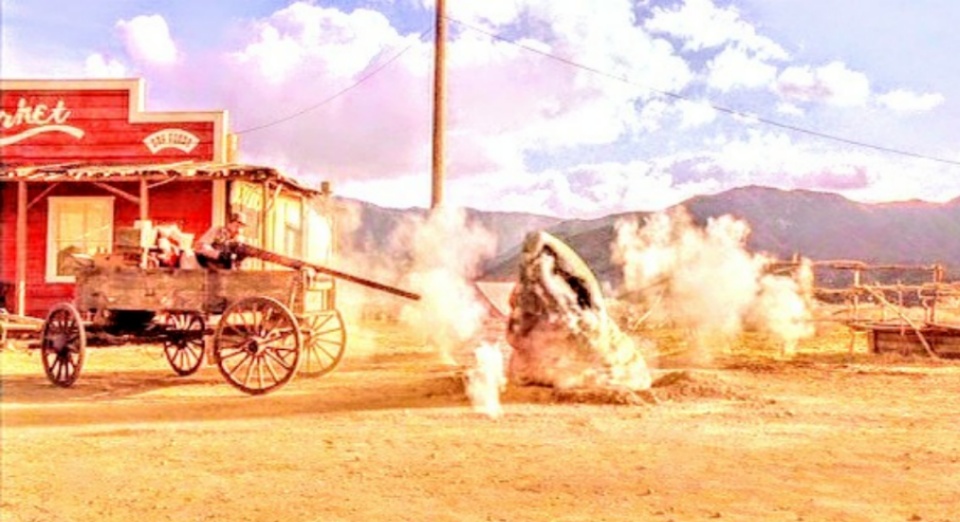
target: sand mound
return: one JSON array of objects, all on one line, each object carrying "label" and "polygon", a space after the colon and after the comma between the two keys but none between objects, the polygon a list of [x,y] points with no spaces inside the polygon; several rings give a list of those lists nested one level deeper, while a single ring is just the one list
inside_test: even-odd
[{"label": "sand mound", "polygon": [[702,399],[729,400],[747,400],[751,398],[750,394],[741,386],[734,384],[715,374],[689,371],[670,371],[656,378],[653,383],[652,394],[661,401],[685,401]]},{"label": "sand mound", "polygon": [[[640,391],[615,388],[575,388],[561,389],[544,386],[528,386],[508,385],[501,395],[501,402],[506,403],[551,404],[600,404],[641,406],[667,402],[685,402],[703,400],[724,400],[745,401],[757,398],[744,387],[729,381],[726,377],[715,372],[705,372],[692,370],[662,372],[656,377],[650,390]],[[438,375],[417,383],[412,393],[416,396],[430,398],[446,397],[457,402],[466,401],[464,376],[460,371]]]}]

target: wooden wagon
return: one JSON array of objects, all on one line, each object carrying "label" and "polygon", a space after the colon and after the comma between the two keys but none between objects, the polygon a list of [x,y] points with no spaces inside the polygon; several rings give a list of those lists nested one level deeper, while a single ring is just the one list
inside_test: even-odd
[{"label": "wooden wagon", "polygon": [[347,338],[344,322],[336,306],[336,278],[342,278],[416,300],[420,296],[382,284],[245,245],[238,245],[245,257],[258,257],[291,269],[283,270],[215,270],[111,266],[88,259],[78,268],[76,301],[58,304],[47,314],[39,347],[45,372],[53,384],[68,388],[80,377],[88,347],[143,343],[159,343],[172,369],[181,377],[195,373],[206,360],[216,365],[227,382],[248,394],[264,394],[280,388],[296,375],[321,376],[333,370],[342,359]]}]

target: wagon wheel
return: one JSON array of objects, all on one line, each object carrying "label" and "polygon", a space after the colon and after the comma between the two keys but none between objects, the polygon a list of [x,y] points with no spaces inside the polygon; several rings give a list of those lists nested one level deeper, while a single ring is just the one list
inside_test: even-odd
[{"label": "wagon wheel", "polygon": [[55,385],[62,387],[70,387],[78,378],[84,362],[86,346],[86,333],[80,314],[72,304],[62,303],[53,308],[48,314],[42,331],[41,356],[45,372],[49,380]]},{"label": "wagon wheel", "polygon": [[200,367],[203,359],[204,349],[203,333],[207,327],[202,315],[192,312],[168,314],[165,322],[167,327],[167,336],[163,343],[164,353],[173,370],[180,376],[187,376],[196,372]]},{"label": "wagon wheel", "polygon": [[341,315],[337,309],[332,312],[313,316],[306,319],[302,322],[303,341],[303,354],[299,372],[299,376],[318,377],[324,375],[332,371],[339,363],[344,355],[346,343],[346,333]]},{"label": "wagon wheel", "polygon": [[215,359],[221,373],[230,384],[249,394],[264,394],[275,390],[286,384],[296,373],[302,341],[299,327],[296,319],[287,307],[275,299],[267,297],[248,297],[233,303],[224,311],[214,337],[214,351]]}]

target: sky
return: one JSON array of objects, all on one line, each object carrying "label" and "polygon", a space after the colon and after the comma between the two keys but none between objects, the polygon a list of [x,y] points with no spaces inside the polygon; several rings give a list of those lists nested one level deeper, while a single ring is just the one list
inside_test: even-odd
[{"label": "sky", "polygon": [[[960,83],[955,54],[960,47],[960,3],[952,0],[498,0],[446,0],[448,21],[444,205],[587,219],[621,212],[659,210],[692,197],[751,185],[833,192],[863,203],[915,199],[940,202],[960,197]],[[312,184],[330,180],[335,193],[392,208],[427,207],[431,204],[431,167],[434,0],[96,0],[0,0],[0,78],[145,78],[147,110],[228,110],[231,130],[240,135],[241,162],[271,165]]]}]

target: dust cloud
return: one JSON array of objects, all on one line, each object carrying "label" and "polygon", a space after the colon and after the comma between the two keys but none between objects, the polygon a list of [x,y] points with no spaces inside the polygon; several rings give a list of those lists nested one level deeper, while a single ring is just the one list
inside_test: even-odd
[{"label": "dust cloud", "polygon": [[[336,249],[335,257],[338,269],[420,294],[421,300],[413,301],[352,285],[338,294],[338,305],[348,309],[349,321],[363,322],[374,316],[398,323],[414,342],[425,344],[448,364],[457,364],[460,359],[471,360],[488,311],[474,284],[484,261],[494,256],[496,249],[496,237],[480,225],[469,220],[465,211],[459,208],[441,207],[419,215],[398,215],[390,227],[383,230],[381,236],[388,238],[379,244],[352,244],[344,240]],[[336,237],[349,238],[363,225],[364,214],[358,205],[345,204],[338,211]]]},{"label": "dust cloud", "polygon": [[474,352],[476,360],[474,365],[465,372],[465,389],[475,411],[494,419],[499,418],[502,414],[500,395],[507,385],[504,358],[504,354],[500,345],[487,342],[483,342]]},{"label": "dust cloud", "polygon": [[617,223],[615,243],[612,247],[613,261],[623,269],[625,295],[639,296],[650,306],[657,306],[655,317],[690,332],[694,345],[693,362],[708,363],[725,350],[734,337],[749,328],[765,332],[780,341],[783,355],[792,355],[798,341],[813,334],[811,319],[812,271],[808,262],[803,262],[793,274],[774,274],[766,270],[774,259],[746,250],[746,241],[750,231],[747,223],[728,215],[709,219],[704,227],[698,227],[687,211],[682,209],[650,216],[644,224],[636,220],[624,220]]},{"label": "dust cloud", "polygon": [[[494,418],[501,416],[499,397],[506,380],[504,344],[490,339],[483,329],[490,313],[474,282],[480,274],[483,263],[496,254],[496,236],[477,223],[471,222],[463,208],[443,207],[418,215],[398,215],[392,224],[374,223],[365,225],[385,228],[377,231],[382,243],[358,244],[350,241],[365,224],[363,207],[343,200],[330,215],[335,215],[333,239],[340,242],[332,247],[331,264],[339,270],[419,294],[420,300],[412,301],[355,285],[338,287],[337,305],[347,322],[360,325],[367,321],[381,319],[395,323],[402,329],[403,341],[421,345],[437,355],[443,364],[466,368],[463,376],[466,393],[478,413]],[[393,347],[389,343],[400,339],[388,339],[378,349],[388,353]]]}]

